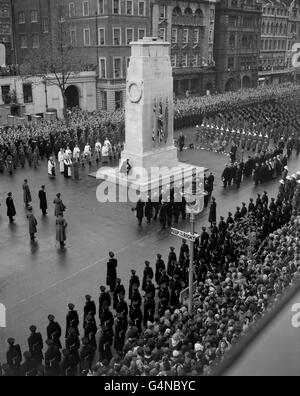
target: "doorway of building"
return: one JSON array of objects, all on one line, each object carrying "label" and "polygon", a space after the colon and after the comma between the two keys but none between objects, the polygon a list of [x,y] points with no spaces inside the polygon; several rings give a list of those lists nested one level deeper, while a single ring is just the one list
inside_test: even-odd
[{"label": "doorway of building", "polygon": [[79,91],[77,87],[73,85],[71,85],[66,89],[65,93],[67,100],[67,107],[70,108],[79,107]]}]

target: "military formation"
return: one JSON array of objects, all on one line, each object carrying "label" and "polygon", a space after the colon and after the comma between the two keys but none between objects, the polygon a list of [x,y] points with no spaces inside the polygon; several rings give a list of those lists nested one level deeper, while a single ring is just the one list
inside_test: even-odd
[{"label": "military formation", "polygon": [[[172,342],[170,351],[166,355],[170,367],[166,375],[171,375],[170,370],[175,364],[172,357],[181,356],[184,350],[197,361],[206,362],[205,355],[198,356],[194,344],[198,344],[209,353],[217,342],[207,343],[205,339],[215,334],[213,328],[193,321],[193,316],[184,315],[186,309],[182,304],[182,293],[188,282],[188,271],[191,250],[184,239],[178,255],[171,246],[166,263],[161,254],[157,254],[154,270],[146,260],[142,281],[132,268],[127,290],[118,276],[118,261],[114,253],[110,251],[107,266],[106,282],[108,289],[102,284],[97,305],[90,295],[86,295],[82,313],[79,314],[72,303],[67,304],[67,309],[64,330],[52,314],[48,314],[48,323],[45,330],[46,342],[34,324],[29,327],[28,341],[23,354],[20,346],[13,337],[7,340],[8,346],[5,363],[1,367],[1,374],[5,376],[54,376],[103,375],[107,374],[122,375],[121,367],[126,366],[128,351],[140,348],[143,371],[147,364],[145,358],[146,351],[152,359],[151,351],[155,349],[143,332],[153,335],[156,327],[159,334],[165,334],[167,338],[160,340],[164,346],[169,336]],[[262,196],[258,194],[256,200],[251,198],[249,204],[242,203],[242,207],[237,207],[235,214],[229,213],[227,219],[221,217],[218,226],[214,217],[210,233],[204,226],[194,245],[194,278],[204,294],[207,280],[210,293],[197,314],[208,315],[210,322],[215,323],[216,329],[224,329],[219,337],[219,349],[225,344],[224,354],[234,342],[232,334],[224,341],[223,334],[228,326],[232,327],[241,318],[230,319],[229,310],[222,320],[219,314],[210,313],[209,299],[224,298],[223,307],[227,306],[227,297],[231,302],[234,295],[228,295],[233,281],[241,287],[245,287],[252,277],[247,280],[242,273],[249,275],[240,262],[236,281],[228,279],[228,274],[247,251],[251,254],[252,248],[254,253],[269,235],[284,227],[300,212],[300,171],[295,180],[288,175],[281,181],[277,197],[270,199],[266,191]],[[171,330],[171,323],[178,318],[183,321],[181,327]],[[183,323],[188,323],[184,318],[191,321],[190,333],[184,333]],[[257,319],[253,303],[249,301],[251,314],[249,318]],[[184,337],[189,337],[194,333],[190,351]],[[197,370],[197,375],[205,372],[205,364],[201,364]],[[57,213],[62,210],[58,195],[56,205]],[[155,361],[160,363],[165,354],[159,353]],[[134,373],[138,375],[140,368],[134,365]],[[216,347],[211,358],[216,361]],[[187,376],[192,369],[180,372]],[[227,280],[221,283],[216,281],[223,278]],[[238,306],[236,312],[242,311],[242,307]],[[152,375],[149,370],[144,375]]]}]

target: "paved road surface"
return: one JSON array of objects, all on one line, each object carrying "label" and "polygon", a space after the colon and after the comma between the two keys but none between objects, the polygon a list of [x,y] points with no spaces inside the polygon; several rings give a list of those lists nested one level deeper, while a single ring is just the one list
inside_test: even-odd
[{"label": "paved road surface", "polygon": [[[118,273],[127,289],[131,269],[136,269],[138,275],[142,276],[145,260],[149,260],[154,267],[156,254],[160,253],[167,257],[169,246],[173,245],[178,249],[181,241],[171,236],[168,230],[162,231],[157,223],[138,228],[131,204],[100,204],[96,199],[96,191],[99,181],[86,176],[91,169],[81,170],[81,181],[66,180],[60,175],[53,181],[48,179],[45,163],[38,170],[28,169],[18,169],[14,176],[0,175],[0,269],[0,302],[7,306],[7,329],[0,329],[0,362],[4,360],[6,345],[5,340],[11,335],[25,348],[28,332],[28,327],[35,323],[44,335],[47,322],[47,314],[53,313],[64,329],[68,302],[73,302],[81,314],[84,301],[84,295],[90,293],[97,301],[100,284],[105,284],[107,255],[110,250],[114,251],[118,259]],[[255,188],[252,182],[243,183],[240,189],[223,190],[220,181],[223,168],[228,159],[222,155],[195,150],[187,150],[179,157],[182,161],[189,162],[212,169],[216,176],[216,188],[214,192],[218,205],[217,214],[227,216],[228,211],[233,209],[243,201],[248,202],[249,197],[266,189],[273,196],[277,189],[277,183],[271,183]],[[64,201],[67,207],[66,218],[69,223],[67,249],[63,253],[57,246],[55,240],[55,225],[54,210],[52,202],[57,192],[61,192]],[[28,227],[22,202],[22,185],[24,178],[28,178],[33,198],[34,212],[38,221],[38,240],[36,246],[31,246],[28,235]],[[5,199],[9,191],[13,192],[17,211],[16,224],[12,226],[7,223]],[[42,184],[46,184],[48,198],[49,216],[43,219],[38,208],[37,192]],[[196,225],[196,232],[203,225],[207,225],[208,209],[200,215]],[[292,171],[298,171],[300,167],[300,160],[293,157],[289,165]],[[188,230],[189,223],[180,223],[180,228]]]}]

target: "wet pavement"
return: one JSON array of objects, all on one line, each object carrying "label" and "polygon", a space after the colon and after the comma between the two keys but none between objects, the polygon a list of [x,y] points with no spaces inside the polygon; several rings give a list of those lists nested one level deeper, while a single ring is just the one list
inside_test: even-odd
[{"label": "wet pavement", "polygon": [[[80,181],[66,179],[60,173],[55,180],[48,180],[46,164],[42,163],[38,169],[18,169],[12,177],[6,174],[0,176],[0,302],[7,307],[7,328],[0,328],[0,363],[4,360],[6,349],[6,338],[14,336],[24,351],[27,346],[27,339],[30,325],[35,324],[45,337],[48,314],[53,313],[64,329],[68,303],[73,302],[81,316],[85,294],[90,294],[98,301],[99,287],[106,282],[106,267],[108,252],[114,251],[118,260],[118,274],[127,289],[131,269],[136,269],[138,276],[142,276],[145,260],[149,260],[154,268],[156,254],[161,253],[166,260],[170,245],[179,248],[181,241],[171,236],[169,230],[161,230],[159,224],[144,225],[138,228],[134,212],[130,209],[135,205],[128,203],[98,203],[95,192],[100,182],[87,176],[95,168],[80,169]],[[222,189],[221,174],[228,158],[223,155],[200,150],[186,150],[178,156],[181,161],[206,167],[214,173],[216,178],[214,195],[217,200],[217,215],[227,216],[228,210],[235,211],[235,207],[243,201],[247,202],[259,192],[268,191],[270,196],[275,195],[278,187],[277,182],[271,182],[256,188],[251,180],[243,183],[239,191],[235,188],[226,190]],[[53,200],[57,192],[61,192],[63,200],[67,208],[65,217],[68,223],[66,250],[61,250],[55,240],[55,221]],[[37,242],[32,245],[29,240],[27,219],[22,199],[22,184],[26,177],[32,192],[34,213],[38,221]],[[10,190],[13,194],[17,213],[15,225],[9,225],[6,215],[5,198]],[[48,203],[48,216],[44,219],[39,209],[38,192],[42,184],[46,184]],[[208,208],[197,218],[196,231],[207,224]],[[288,164],[292,172],[300,170],[300,160],[294,156]],[[190,229],[187,221],[178,226],[184,230]],[[185,133],[192,136],[192,130]]]}]

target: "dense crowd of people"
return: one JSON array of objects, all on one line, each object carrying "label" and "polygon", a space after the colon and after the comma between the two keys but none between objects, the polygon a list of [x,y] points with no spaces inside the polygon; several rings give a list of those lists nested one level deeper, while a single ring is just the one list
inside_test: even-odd
[{"label": "dense crowd of people", "polygon": [[180,129],[201,124],[203,119],[208,116],[214,116],[220,113],[229,115],[244,108],[249,108],[252,106],[260,105],[258,107],[263,103],[271,103],[282,100],[299,98],[300,90],[300,86],[288,82],[287,84],[266,86],[232,92],[227,92],[223,94],[203,97],[191,97],[184,99],[179,99],[175,100],[174,117],[175,129]]},{"label": "dense crowd of people", "polygon": [[[127,291],[118,276],[118,262],[113,252],[109,254],[106,283],[109,289],[101,285],[98,308],[90,295],[86,295],[82,323],[73,303],[69,303],[64,332],[52,313],[48,317],[46,347],[44,351],[43,337],[34,324],[30,326],[28,345],[20,347],[13,338],[8,338],[7,362],[1,365],[2,375],[91,376],[111,375],[116,376],[169,376],[210,375],[215,365],[221,362],[226,354],[273,306],[292,283],[300,277],[300,246],[299,242],[300,226],[300,171],[290,184],[288,174],[280,183],[277,197],[270,199],[266,193],[237,208],[235,214],[229,213],[227,219],[221,217],[218,225],[213,220],[210,232],[204,227],[195,244],[194,278],[198,286],[194,295],[192,315],[187,312],[186,302],[181,300],[181,293],[188,284],[189,248],[184,240],[178,254],[171,246],[167,261],[158,253],[154,270],[146,260],[142,281],[132,269]],[[66,345],[62,351],[62,339],[64,335]]]},{"label": "dense crowd of people", "polygon": [[[287,84],[276,86],[259,88],[238,92],[227,93],[212,97],[190,98],[175,100],[175,123],[179,123],[178,128],[199,124],[196,133],[196,141],[202,146],[211,150],[224,152],[234,144],[242,150],[260,153],[269,149],[271,144],[280,145],[281,138],[287,140],[292,137],[294,146],[299,154],[300,149],[299,126],[299,106],[300,86]],[[43,120],[39,123],[31,123],[14,127],[4,126],[0,127],[0,173],[7,169],[10,174],[19,166],[25,166],[26,160],[30,165],[45,157],[49,159],[52,154],[57,157],[61,148],[73,152],[75,147],[79,147],[81,154],[87,145],[91,147],[91,155],[97,161],[97,144],[104,145],[105,139],[111,142],[111,156],[118,159],[125,137],[124,110],[119,110],[113,113],[102,111],[90,113],[74,108],[67,120],[59,120],[52,122]],[[184,144],[178,141],[178,146],[182,149]]]}]

